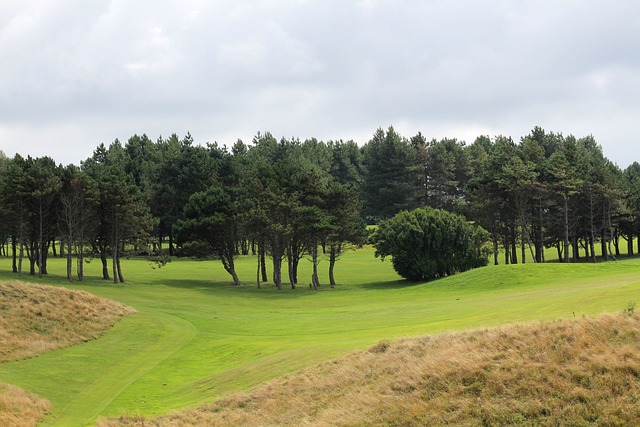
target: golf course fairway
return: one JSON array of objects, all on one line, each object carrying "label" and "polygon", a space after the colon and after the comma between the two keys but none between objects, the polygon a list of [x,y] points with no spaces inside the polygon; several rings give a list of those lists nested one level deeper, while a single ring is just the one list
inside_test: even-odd
[{"label": "golf course fairway", "polygon": [[[100,339],[49,352],[33,358],[0,364],[0,380],[30,391],[50,401],[54,409],[43,425],[70,426],[92,425],[97,418],[127,414],[156,415],[183,408],[194,407],[238,390],[245,390],[283,374],[388,339],[521,322],[574,317],[627,309],[640,300],[640,259],[593,264],[533,264],[486,267],[433,282],[414,284],[400,280],[389,263],[374,259],[371,247],[345,254],[336,267],[337,288],[325,286],[318,291],[309,291],[310,263],[302,261],[298,289],[275,290],[270,284],[255,285],[255,257],[238,258],[238,271],[244,286],[233,287],[218,261],[175,260],[162,268],[154,268],[145,260],[134,259],[123,261],[126,283],[120,286],[98,279],[99,265],[95,261],[86,267],[87,280],[69,284],[64,277],[64,259],[49,260],[50,276],[43,278],[24,276],[25,280],[83,290],[130,305],[138,312],[124,319]],[[0,279],[14,279],[8,257],[0,260]],[[321,283],[327,284],[326,276],[320,277]]]}]

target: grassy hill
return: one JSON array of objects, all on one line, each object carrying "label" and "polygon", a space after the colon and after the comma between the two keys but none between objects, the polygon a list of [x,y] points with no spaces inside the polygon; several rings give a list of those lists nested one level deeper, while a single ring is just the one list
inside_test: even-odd
[{"label": "grassy hill", "polygon": [[[123,263],[127,284],[116,286],[98,279],[99,266],[93,263],[88,266],[86,282],[68,285],[63,278],[64,267],[62,260],[49,260],[49,271],[62,273],[47,278],[46,282],[84,290],[134,307],[139,313],[124,319],[100,339],[69,348],[48,352],[36,358],[0,364],[0,380],[26,389],[48,399],[53,404],[47,425],[86,425],[101,417],[118,416],[123,413],[151,416],[166,414],[174,409],[193,408],[239,391],[245,391],[285,374],[373,346],[380,341],[538,320],[552,320],[621,311],[638,300],[640,285],[640,260],[634,259],[613,263],[565,265],[561,264],[492,266],[430,283],[410,284],[399,280],[389,263],[373,259],[372,249],[365,249],[345,255],[336,268],[338,287],[315,292],[303,287],[276,292],[272,287],[257,289],[251,278],[255,277],[255,257],[238,259],[240,278],[248,281],[243,287],[232,287],[221,266],[214,262],[175,261],[161,269],[151,269],[146,261],[131,259]],[[310,271],[301,271],[300,278],[309,277]],[[0,277],[15,277],[8,273],[0,273]]]},{"label": "grassy hill", "polygon": [[[121,304],[96,297],[86,292],[72,291],[57,287],[31,285],[14,281],[0,283],[0,363],[35,356],[43,352],[98,338],[123,316],[131,314],[133,310]],[[11,385],[0,383],[0,425],[11,426],[34,425],[52,409],[50,403],[42,398]]]},{"label": "grassy hill", "polygon": [[198,409],[175,413],[152,420],[137,415],[99,422],[100,427],[133,426],[197,426],[308,425],[312,426],[445,425],[482,426],[501,425],[579,426],[584,425],[631,426],[640,423],[640,317],[627,313],[544,323],[533,323],[407,339],[394,342],[383,341],[372,347],[270,382],[248,393],[239,393]]}]

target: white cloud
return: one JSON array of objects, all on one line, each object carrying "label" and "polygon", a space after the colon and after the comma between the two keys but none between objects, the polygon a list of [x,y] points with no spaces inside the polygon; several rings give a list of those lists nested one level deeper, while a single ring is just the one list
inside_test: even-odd
[{"label": "white cloud", "polygon": [[145,132],[150,136],[192,133],[197,142],[214,141],[231,144],[238,138],[249,140],[255,132],[269,130],[276,135],[367,141],[377,127],[392,125],[408,137],[420,131],[428,138],[453,137],[470,141],[475,134],[509,134],[517,140],[535,126],[578,136],[593,134],[609,157],[623,166],[640,157],[640,148],[635,145],[635,122],[640,113],[640,57],[634,53],[640,38],[640,29],[635,22],[640,5],[632,0],[552,1],[465,0],[269,1],[246,2],[190,0],[152,3],[131,0],[10,1],[0,12],[0,150],[36,155],[50,150],[60,162],[79,162],[100,143]]}]

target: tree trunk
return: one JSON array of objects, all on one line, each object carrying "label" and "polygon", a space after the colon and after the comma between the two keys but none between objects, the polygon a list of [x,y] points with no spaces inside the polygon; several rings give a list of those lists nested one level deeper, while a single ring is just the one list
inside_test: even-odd
[{"label": "tree trunk", "polygon": [[313,289],[318,290],[320,286],[319,280],[318,277],[318,262],[319,264],[318,257],[318,245],[314,243],[311,249],[312,261],[313,270],[312,275],[312,283]]},{"label": "tree trunk", "polygon": [[278,258],[274,256],[273,259],[273,281],[277,289],[280,290],[282,289],[281,268],[282,262],[282,258]]},{"label": "tree trunk", "polygon": [[564,262],[569,264],[569,214],[568,199],[568,195],[564,194],[563,196],[564,208],[564,238],[563,242],[564,250]]},{"label": "tree trunk", "polygon": [[22,275],[22,267],[24,255],[24,245],[21,237],[19,244],[19,254],[17,271],[18,275]]},{"label": "tree trunk", "polygon": [[261,287],[260,275],[261,267],[261,257],[259,256],[257,256],[257,262],[256,279],[256,283],[259,290]]},{"label": "tree trunk", "polygon": [[329,275],[330,287],[335,289],[336,285],[336,284],[334,276],[334,268],[336,261],[337,256],[336,253],[336,249],[335,245],[331,245],[330,247],[329,268]]},{"label": "tree trunk", "polygon": [[17,261],[17,244],[15,235],[13,235],[12,238],[12,269],[13,273],[17,273],[18,272]]},{"label": "tree trunk", "polygon": [[43,211],[42,202],[40,199],[39,208],[39,240],[38,245],[39,243],[40,248],[38,256],[38,268],[39,266],[38,273],[39,277],[41,278],[43,274],[42,271],[42,259],[44,250],[43,235]]},{"label": "tree trunk", "polygon": [[287,263],[289,279],[291,286],[292,289],[296,289],[296,284],[295,269],[294,265],[292,252],[290,248],[288,248],[287,251]]},{"label": "tree trunk", "polygon": [[259,254],[261,270],[261,278],[262,282],[267,282],[268,280],[267,270],[266,263],[266,252],[265,247],[263,242],[260,242],[258,250],[259,250]]},{"label": "tree trunk", "polygon": [[117,265],[117,245],[113,245],[112,252],[112,266],[113,282],[114,284],[118,284]]},{"label": "tree trunk", "polygon": [[116,262],[118,277],[120,283],[124,283],[125,282],[122,271],[121,265],[121,261],[120,250],[118,250],[118,254]]},{"label": "tree trunk", "polygon": [[81,242],[78,247],[77,262],[77,273],[78,279],[79,281],[83,281],[84,272],[84,268],[83,264],[84,262],[83,245]]},{"label": "tree trunk", "polygon": [[234,286],[241,286],[241,283],[235,269],[232,269],[230,273],[232,277],[234,284]]},{"label": "tree trunk", "polygon": [[103,246],[99,249],[102,266],[102,275],[104,280],[110,280],[109,270],[108,267],[108,263],[106,247]]},{"label": "tree trunk", "polygon": [[[73,262],[72,257],[72,250],[71,237],[70,235],[68,240],[67,238],[67,249],[68,249],[66,254],[67,266],[67,278],[69,282],[73,282],[72,269]],[[62,254],[62,250],[63,246],[61,246],[61,250],[60,253]]]},{"label": "tree trunk", "polygon": [[579,262],[580,258],[579,247],[578,237],[574,236],[572,245],[573,255],[573,261],[574,263]]},{"label": "tree trunk", "polygon": [[232,277],[235,286],[240,286],[241,284],[239,279],[235,270],[234,258],[235,254],[235,244],[227,244],[224,252],[217,253],[217,255],[220,259],[223,265],[223,267]]}]

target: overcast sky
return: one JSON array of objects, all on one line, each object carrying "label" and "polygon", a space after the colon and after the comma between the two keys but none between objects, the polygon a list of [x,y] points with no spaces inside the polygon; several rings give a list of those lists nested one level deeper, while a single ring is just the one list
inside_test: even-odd
[{"label": "overcast sky", "polygon": [[8,155],[52,156],[59,164],[78,163],[90,156],[97,145],[145,133],[153,139],[191,132],[196,143],[217,142],[230,146],[239,138],[248,143],[258,131],[269,131],[276,137],[356,140],[361,145],[369,140],[377,128],[392,125],[406,138],[422,132],[428,139],[450,137],[472,142],[479,135],[509,135],[518,140],[535,126],[580,137],[593,134],[607,157],[623,167],[640,158],[640,3],[636,0],[313,0],[181,0],[169,1],[101,0],[0,0],[0,148]]}]

